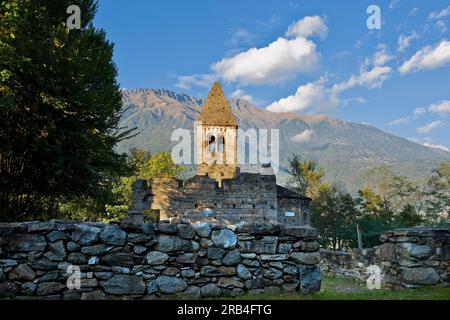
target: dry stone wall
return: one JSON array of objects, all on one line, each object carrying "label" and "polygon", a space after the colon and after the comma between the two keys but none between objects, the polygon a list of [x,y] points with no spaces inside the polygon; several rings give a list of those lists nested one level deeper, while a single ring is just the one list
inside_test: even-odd
[{"label": "dry stone wall", "polygon": [[441,283],[446,284],[450,283],[450,228],[437,228],[415,227],[417,228],[398,229],[384,233],[379,239],[384,243],[376,248],[375,255],[380,262],[383,270],[385,282],[395,286],[402,286],[411,287],[423,285],[433,285]]},{"label": "dry stone wall", "polygon": [[356,250],[345,252],[320,249],[321,259],[320,266],[323,274],[338,276],[346,276],[366,280],[371,273],[370,266],[380,267],[382,283],[392,287],[415,287],[423,285],[435,285],[439,284],[448,285],[450,281],[450,228],[437,228],[415,227],[389,231],[384,233],[380,238],[382,245],[370,249]]},{"label": "dry stone wall", "polygon": [[204,222],[193,224],[135,224],[128,222],[113,224],[51,221],[47,222],[0,223],[0,296],[9,296],[22,299],[34,298],[43,299],[155,299],[174,294],[184,295],[193,298],[203,298],[241,295],[246,292],[257,293],[297,292],[302,295],[320,290],[319,255],[316,229],[308,226],[286,228],[280,225],[264,224],[254,225],[244,224],[231,228]]},{"label": "dry stone wall", "polygon": [[[198,175],[186,181],[164,178],[151,179],[150,188],[152,196],[150,200],[150,207],[160,211],[161,220],[169,220],[175,218],[182,218],[196,221],[206,218],[214,218],[234,224],[244,221],[263,222],[270,223],[277,222],[277,198],[276,179],[274,175],[263,175],[252,173],[241,173],[232,179],[223,180],[220,188],[217,181],[207,176]],[[297,207],[297,212],[301,207]]]},{"label": "dry stone wall", "polygon": [[339,251],[324,249],[320,249],[321,258],[320,267],[323,274],[341,277],[347,277],[356,278],[360,280],[365,280],[368,275],[367,268],[371,265],[376,265],[381,262],[377,260],[374,254],[376,249],[370,248],[361,250],[357,249],[346,251]]}]

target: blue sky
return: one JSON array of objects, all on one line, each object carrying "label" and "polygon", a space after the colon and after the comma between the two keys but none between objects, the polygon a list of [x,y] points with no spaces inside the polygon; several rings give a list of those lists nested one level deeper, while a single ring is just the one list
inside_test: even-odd
[{"label": "blue sky", "polygon": [[[428,1],[401,0],[369,1],[354,0],[344,1],[309,1],[305,0],[265,1],[258,0],[228,1],[197,0],[189,1],[100,0],[95,25],[106,30],[108,39],[115,43],[114,58],[119,71],[119,81],[122,88],[165,88],[199,97],[205,96],[213,80],[220,80],[228,97],[244,97],[250,99],[259,107],[275,111],[292,111],[300,114],[323,113],[350,121],[369,124],[403,137],[428,145],[450,148],[450,2],[438,0]],[[370,15],[366,11],[370,4],[378,5],[381,10],[382,29],[369,30],[365,22]]]}]

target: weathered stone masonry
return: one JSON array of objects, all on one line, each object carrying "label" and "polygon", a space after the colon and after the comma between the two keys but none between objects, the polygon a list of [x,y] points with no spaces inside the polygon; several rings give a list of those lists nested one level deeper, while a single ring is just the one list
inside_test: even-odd
[{"label": "weathered stone masonry", "polygon": [[[238,124],[219,83],[215,82],[210,90],[198,119],[195,124],[195,145],[197,173],[192,179],[182,180],[171,178],[157,178],[146,181],[138,180],[133,186],[132,204],[129,215],[137,219],[147,210],[151,209],[159,212],[160,220],[183,220],[191,223],[206,220],[235,225],[243,221],[255,223],[275,223],[291,226],[309,225],[310,217],[309,203],[311,199],[278,185],[276,181],[276,177],[270,163],[263,163],[252,165],[252,169],[258,172],[241,172],[240,165],[245,163],[238,163]],[[245,150],[240,149],[241,155],[245,154]]]},{"label": "weathered stone masonry", "polygon": [[277,185],[275,175],[263,175],[251,173],[240,173],[233,179],[222,180],[222,184],[220,188],[217,181],[206,176],[197,176],[186,181],[166,178],[160,178],[151,180],[150,186],[146,187],[146,182],[141,180],[136,183],[145,185],[138,190],[148,190],[148,193],[136,192],[138,198],[134,203],[140,203],[138,199],[147,199],[149,203],[144,203],[139,210],[144,210],[145,206],[159,211],[161,220],[181,219],[191,222],[214,219],[225,224],[236,224],[241,222],[276,223],[288,225],[310,225],[309,198],[303,197],[287,189]]},{"label": "weathered stone masonry", "polygon": [[384,275],[385,282],[394,286],[404,286],[431,285],[450,282],[450,228],[437,228],[415,227],[417,228],[398,229],[384,233],[380,239],[384,244],[376,248],[375,254],[381,265]]},{"label": "weathered stone masonry", "polygon": [[415,227],[404,229],[398,229],[386,232],[381,237],[382,245],[369,249],[341,252],[326,250],[321,249],[321,271],[325,274],[354,277],[363,280],[367,277],[366,270],[370,265],[379,266],[382,272],[382,280],[385,285],[393,287],[414,287],[423,285],[450,284],[450,228],[437,228]]},{"label": "weathered stone masonry", "polygon": [[[242,224],[234,230],[204,222],[193,224],[170,224],[166,223],[137,225],[125,222],[121,224],[86,223],[51,221],[47,222],[5,223],[0,224],[0,295],[21,298],[60,299],[153,299],[172,294],[180,294],[194,298],[228,296],[238,296],[246,292],[256,293],[269,292],[297,292],[305,294],[320,290],[319,248],[316,229],[306,226],[289,228],[278,225],[263,224],[257,225]],[[67,289],[67,279],[74,273],[67,273],[69,265],[79,266],[81,273],[81,289]]]}]

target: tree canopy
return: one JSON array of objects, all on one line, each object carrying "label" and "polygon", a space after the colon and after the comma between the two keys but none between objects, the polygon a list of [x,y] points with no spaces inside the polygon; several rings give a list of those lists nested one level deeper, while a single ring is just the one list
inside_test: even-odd
[{"label": "tree canopy", "polygon": [[[83,197],[101,197],[108,188],[111,176],[127,171],[125,156],[117,154],[113,149],[117,142],[129,135],[130,131],[117,128],[122,106],[120,89],[116,80],[117,70],[112,60],[113,46],[107,39],[104,31],[95,29],[92,23],[97,7],[93,0],[25,0],[21,1],[3,0],[0,7],[0,220],[14,220],[38,218],[53,211],[60,200]],[[65,24],[68,17],[66,10],[69,5],[78,5],[81,10],[81,30],[69,30]]]},{"label": "tree canopy", "polygon": [[385,231],[395,228],[422,225],[450,225],[449,215],[450,209],[450,162],[444,162],[438,165],[427,181],[412,181],[405,177],[396,175],[389,166],[383,166],[369,170],[367,174],[369,183],[359,191],[358,196],[354,197],[343,189],[338,183],[328,183],[323,180],[326,172],[317,165],[314,161],[302,159],[301,155],[295,155],[290,159],[289,170],[291,176],[289,183],[290,188],[311,198],[311,217],[312,225],[318,229],[319,237],[322,246],[340,250],[340,249],[357,246],[356,226],[358,225],[362,233],[362,238],[364,247],[370,247],[378,244],[380,235]]}]

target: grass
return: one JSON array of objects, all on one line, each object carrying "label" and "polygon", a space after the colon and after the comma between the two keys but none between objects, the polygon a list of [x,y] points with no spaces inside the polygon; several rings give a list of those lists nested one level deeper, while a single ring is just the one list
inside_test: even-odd
[{"label": "grass", "polygon": [[386,288],[378,290],[369,290],[363,282],[347,278],[340,278],[328,276],[322,276],[322,286],[320,291],[309,295],[301,295],[293,293],[267,294],[254,295],[246,294],[238,299],[250,300],[450,300],[450,287],[436,286],[428,286],[412,289],[405,289],[391,290]]},{"label": "grass", "polygon": [[[445,287],[441,285],[435,286],[425,286],[413,289],[401,289],[393,290],[385,288],[378,290],[370,290],[366,287],[365,283],[351,278],[345,278],[328,276],[322,275],[322,283],[320,291],[309,295],[303,295],[296,293],[262,294],[247,294],[233,298],[230,297],[226,298],[222,297],[218,300],[231,300],[235,299],[244,300],[450,300],[450,286]],[[187,298],[177,295],[169,295],[163,299],[170,299],[182,300]],[[8,298],[0,298],[0,300],[15,300]]]}]

